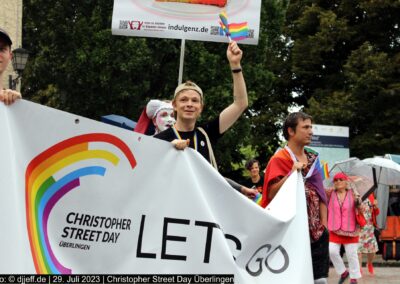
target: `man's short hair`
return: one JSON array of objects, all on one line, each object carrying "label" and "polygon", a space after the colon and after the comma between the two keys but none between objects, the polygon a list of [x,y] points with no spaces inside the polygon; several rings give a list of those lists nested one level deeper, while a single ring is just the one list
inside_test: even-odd
[{"label": "man's short hair", "polygon": [[248,170],[250,170],[255,163],[257,163],[260,167],[260,164],[258,160],[254,159],[250,159],[247,163],[246,161],[245,168]]},{"label": "man's short hair", "polygon": [[283,125],[283,134],[284,138],[288,141],[289,137],[288,129],[291,128],[295,131],[299,121],[299,119],[304,120],[302,121],[309,119],[312,121],[312,116],[309,115],[303,112],[299,111],[300,112],[295,112],[291,113],[287,116]]},{"label": "man's short hair", "polygon": [[12,41],[9,35],[8,34],[4,29],[0,28],[0,38],[3,39],[11,48],[12,42]]},{"label": "man's short hair", "polygon": [[200,94],[201,100],[203,103],[203,93],[201,89],[198,85],[191,81],[186,81],[186,82],[179,85],[175,90],[174,94],[174,98],[173,98],[175,101],[176,96],[182,92],[182,91],[187,90],[193,90]]}]

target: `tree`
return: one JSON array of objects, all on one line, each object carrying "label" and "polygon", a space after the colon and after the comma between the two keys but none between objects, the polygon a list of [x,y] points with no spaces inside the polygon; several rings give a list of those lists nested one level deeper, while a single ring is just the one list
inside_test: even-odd
[{"label": "tree", "polygon": [[[158,98],[170,98],[177,84],[180,44],[178,40],[113,36],[110,31],[113,1],[107,0],[56,0],[52,1],[38,0],[26,0],[24,4],[24,45],[32,54],[24,75],[23,89],[24,97],[49,106],[98,120],[103,115],[114,113],[136,120],[149,99]],[[279,66],[273,58],[279,51],[275,50],[284,18],[286,6],[285,1],[273,0],[267,2],[263,1],[260,42],[258,46],[241,46],[244,50],[243,68],[247,84],[251,105],[244,118],[235,124],[234,128],[227,132],[216,150],[216,154],[221,172],[226,175],[234,177],[237,173],[232,171],[231,163],[242,163],[244,158],[239,148],[254,143],[260,154],[271,153],[264,149],[266,145],[271,148],[277,144],[276,124],[289,99],[281,100],[279,92],[271,87],[276,79],[270,69]],[[205,93],[206,109],[202,115],[203,119],[212,118],[232,101],[232,80],[226,57],[226,45],[217,43],[186,41],[186,53],[183,80],[191,79],[200,85]]]},{"label": "tree", "polygon": [[371,1],[367,0],[355,1],[316,1],[292,0],[288,9],[285,33],[292,41],[290,56],[290,64],[293,75],[292,91],[299,95],[297,102],[305,107],[306,111],[313,115],[317,123],[324,124],[350,126],[350,150],[352,156],[365,157],[400,152],[398,127],[400,100],[399,78],[400,38],[399,22],[400,18],[400,1]]}]

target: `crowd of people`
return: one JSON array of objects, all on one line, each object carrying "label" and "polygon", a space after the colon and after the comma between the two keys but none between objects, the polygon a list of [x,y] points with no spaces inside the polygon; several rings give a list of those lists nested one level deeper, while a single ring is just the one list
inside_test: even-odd
[{"label": "crowd of people", "polygon": [[[357,192],[350,187],[348,175],[340,171],[333,177],[334,187],[329,189],[325,189],[322,182],[322,175],[314,164],[318,162],[318,153],[305,146],[310,145],[312,134],[312,117],[302,112],[296,112],[288,115],[283,125],[283,133],[287,143],[285,147],[279,150],[271,157],[265,171],[262,206],[266,207],[271,201],[293,171],[299,171],[303,177],[305,188],[313,270],[314,283],[328,283],[329,259],[340,276],[338,284],[343,283],[350,277],[350,283],[357,283],[362,274],[362,253],[367,253],[367,266],[370,274],[374,275],[373,262],[374,256],[378,249],[374,231],[376,224],[376,215],[380,213],[372,193],[363,203]],[[346,268],[340,252],[342,245],[345,250],[349,268]]]},{"label": "crowd of people", "polygon": [[[356,283],[362,274],[362,254],[367,254],[367,267],[370,274],[374,274],[373,259],[378,249],[374,233],[376,222],[376,216],[379,212],[377,201],[372,195],[363,202],[357,194],[349,186],[349,178],[343,173],[338,173],[333,177],[334,187],[326,190],[323,185],[321,173],[317,170],[316,163],[319,163],[318,153],[308,148],[312,137],[312,116],[302,112],[289,113],[283,125],[283,134],[287,142],[286,146],[275,153],[269,161],[264,172],[260,172],[261,164],[255,159],[249,160],[245,166],[249,173],[249,179],[244,186],[229,179],[225,179],[232,187],[250,198],[262,194],[261,206],[266,207],[273,199],[289,176],[296,171],[302,174],[304,180],[313,271],[314,283],[327,283],[330,260],[340,277],[339,283],[343,283],[350,277],[350,283]],[[171,101],[152,100],[146,105],[135,129],[136,132],[152,135],[158,139],[168,141],[178,150],[183,150],[189,147],[195,150],[213,166],[217,169],[213,147],[223,135],[239,118],[248,106],[247,90],[241,64],[243,52],[233,40],[227,47],[227,57],[232,72],[233,84],[233,102],[222,111],[218,116],[202,125],[198,125],[198,119],[204,108],[204,95],[202,90],[196,83],[189,81],[177,86]],[[6,31],[0,29],[0,100],[8,106],[21,98],[21,94],[14,90],[2,88],[3,76],[12,56],[11,48],[12,40]],[[349,266],[347,270],[340,252],[340,246],[344,246]],[[365,221],[365,225],[359,222],[360,215]]]}]

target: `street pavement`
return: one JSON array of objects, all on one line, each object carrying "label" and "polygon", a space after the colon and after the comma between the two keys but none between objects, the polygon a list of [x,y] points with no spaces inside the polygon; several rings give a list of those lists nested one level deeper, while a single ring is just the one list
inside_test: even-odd
[{"label": "street pavement", "polygon": [[[387,261],[383,260],[381,254],[375,256],[375,258],[373,262],[374,266],[375,275],[370,275],[366,267],[366,257],[364,254],[363,261],[363,273],[362,278],[358,280],[358,284],[400,284],[400,261],[391,260]],[[328,284],[338,284],[339,277],[336,273],[333,267],[331,267],[329,273]],[[346,267],[348,267],[346,255],[343,257]],[[344,283],[349,283],[349,279]]]},{"label": "street pavement", "polygon": [[[364,266],[363,270],[363,274],[362,278],[358,280],[358,284],[400,284],[400,267],[378,267],[380,266],[374,268],[375,272],[374,276],[369,275],[368,271]],[[334,268],[330,268],[328,282],[328,284],[338,284],[339,277],[335,272]],[[349,283],[349,279],[344,283]]]}]

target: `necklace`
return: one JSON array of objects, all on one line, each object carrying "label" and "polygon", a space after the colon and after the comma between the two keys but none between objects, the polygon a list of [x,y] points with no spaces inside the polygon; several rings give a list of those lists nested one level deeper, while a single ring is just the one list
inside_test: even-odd
[{"label": "necklace", "polygon": [[341,205],[343,203],[345,198],[346,198],[347,192],[347,191],[342,192],[338,191],[337,190],[337,194],[336,192],[339,201]]},{"label": "necklace", "polygon": [[[194,131],[193,138],[194,146],[194,148],[197,152],[198,148],[197,133],[195,129]],[[176,126],[172,126],[172,128],[177,139],[183,140],[180,135],[179,132],[175,127]]]}]

